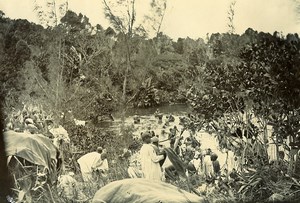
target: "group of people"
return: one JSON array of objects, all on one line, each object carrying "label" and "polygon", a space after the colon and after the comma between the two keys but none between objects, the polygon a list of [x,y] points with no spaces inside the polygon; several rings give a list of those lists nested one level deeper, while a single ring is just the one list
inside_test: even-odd
[{"label": "group of people", "polygon": [[210,182],[214,180],[216,178],[221,175],[221,172],[220,163],[219,163],[217,154],[213,153],[210,148],[208,148],[205,153],[205,154],[203,158],[203,170],[206,180],[206,181]]},{"label": "group of people", "polygon": [[22,110],[14,110],[11,115],[8,115],[5,121],[6,125],[5,127],[5,131],[12,130],[16,132],[27,132],[33,134],[37,134],[41,133],[46,135],[47,136],[51,137],[51,133],[49,134],[48,130],[48,126],[53,125],[53,118],[44,111],[43,111],[41,106],[28,105],[24,105]]},{"label": "group of people", "polygon": [[[160,136],[168,139],[160,140],[158,135],[155,135],[154,131],[148,128],[148,131],[141,133],[141,137],[143,144],[139,153],[140,157],[140,171],[141,177],[151,180],[160,181],[169,181],[176,180],[176,176],[178,177],[176,169],[170,161],[165,149],[168,147],[172,149],[185,166],[187,174],[191,176],[200,174],[203,174],[206,181],[210,182],[219,176],[221,170],[217,154],[213,153],[209,148],[203,151],[200,149],[201,143],[196,138],[195,134],[192,130],[185,139],[182,135],[185,128],[183,127],[180,131],[175,124],[173,127],[169,128],[169,132],[166,132],[164,127],[161,134],[167,134],[167,136]],[[164,144],[165,141],[169,141],[169,146]],[[133,178],[138,177],[133,175],[129,176]],[[132,166],[128,168],[132,171]],[[194,163],[198,161],[198,165]]]},{"label": "group of people", "polygon": [[[220,165],[218,160],[218,156],[209,149],[202,151],[200,147],[201,143],[197,140],[194,132],[189,132],[189,136],[181,136],[185,130],[184,126],[180,131],[175,124],[172,128],[169,124],[169,132],[166,132],[164,127],[161,133],[161,136],[155,134],[154,130],[149,127],[146,131],[141,133],[141,139],[143,144],[138,154],[138,158],[133,158],[134,155],[130,153],[128,158],[134,161],[129,161],[128,174],[130,178],[144,178],[156,181],[170,181],[175,180],[178,176],[176,169],[172,164],[168,156],[167,155],[166,148],[172,149],[180,161],[184,164],[187,171],[191,176],[194,175],[203,174],[206,180],[210,181],[220,175]],[[103,176],[107,175],[108,169],[107,154],[105,149],[99,147],[96,152],[91,152],[78,159],[82,175],[84,181],[89,181],[93,179],[93,174],[97,173]],[[169,123],[169,118],[174,116],[170,116],[166,119]],[[165,137],[163,140],[160,138]]]}]

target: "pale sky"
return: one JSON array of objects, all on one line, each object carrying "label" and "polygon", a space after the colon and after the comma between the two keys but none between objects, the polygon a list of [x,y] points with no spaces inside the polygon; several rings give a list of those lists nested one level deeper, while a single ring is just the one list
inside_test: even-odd
[{"label": "pale sky", "polygon": [[[188,37],[196,39],[200,37],[204,39],[207,33],[211,34],[218,32],[222,33],[228,31],[227,24],[227,14],[231,0],[168,0],[167,10],[161,31],[176,40],[179,37]],[[234,22],[236,33],[240,34],[250,27],[255,30],[273,33],[275,31],[283,32],[283,34],[292,33],[300,33],[300,11],[297,18],[297,14],[295,10],[296,6],[295,2],[300,0],[236,0]],[[69,0],[69,9],[87,16],[93,25],[99,24],[106,28],[110,25],[104,17],[101,0]],[[38,23],[35,11],[33,11],[34,0],[0,0],[0,10],[4,11],[7,17],[14,18],[21,18]],[[144,2],[137,5],[137,15],[140,19],[147,11],[147,0],[137,0],[137,2]],[[45,0],[35,0],[40,3],[45,2]],[[57,0],[58,3],[64,0]]]}]

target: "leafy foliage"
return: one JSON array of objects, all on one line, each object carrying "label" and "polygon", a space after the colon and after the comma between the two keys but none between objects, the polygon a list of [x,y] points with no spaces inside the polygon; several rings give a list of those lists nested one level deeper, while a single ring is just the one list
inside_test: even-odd
[{"label": "leafy foliage", "polygon": [[298,192],[300,185],[292,177],[288,176],[284,176],[280,174],[279,168],[274,165],[268,166],[270,165],[266,165],[256,171],[250,171],[246,173],[241,174],[241,180],[239,183],[241,186],[237,192],[240,196],[241,199],[247,199],[253,201],[261,201],[266,200],[273,194],[277,194],[283,197],[280,201],[289,201],[294,200]]},{"label": "leafy foliage", "polygon": [[[5,108],[7,121],[12,119],[25,104],[33,104],[41,107],[42,111],[52,114],[57,124],[63,124],[70,133],[72,143],[70,147],[69,164],[76,168],[75,160],[80,155],[95,148],[99,145],[106,147],[112,152],[111,157],[118,156],[124,147],[136,150],[140,147],[140,142],[133,139],[131,127],[122,129],[121,132],[104,132],[96,125],[102,117],[124,107],[124,98],[131,98],[126,100],[126,105],[144,108],[155,106],[170,102],[188,102],[195,110],[195,124],[192,128],[199,129],[204,126],[218,137],[220,148],[233,150],[241,159],[243,168],[253,167],[258,171],[244,175],[241,192],[254,199],[256,194],[268,196],[280,192],[274,188],[278,184],[291,184],[292,179],[287,180],[281,177],[274,183],[272,174],[267,174],[268,168],[261,168],[250,163],[262,164],[266,162],[267,135],[266,127],[271,124],[274,130],[273,137],[275,144],[285,146],[290,150],[291,146],[287,146],[286,137],[299,136],[300,105],[299,100],[300,85],[299,56],[300,42],[297,34],[289,34],[285,37],[276,32],[272,35],[268,33],[259,33],[250,28],[241,35],[234,34],[234,25],[229,23],[231,34],[212,34],[206,43],[201,39],[180,38],[176,42],[159,31],[166,7],[166,1],[151,1],[152,16],[144,18],[157,34],[152,40],[147,38],[147,28],[136,24],[135,1],[129,1],[129,7],[123,6],[126,11],[123,16],[116,16],[112,2],[108,2],[105,11],[107,17],[111,20],[113,28],[104,29],[99,25],[93,27],[86,16],[65,10],[68,4],[55,5],[55,1],[47,1],[50,12],[46,15],[51,16],[45,24],[54,26],[47,29],[24,20],[13,20],[6,18],[0,13],[0,31],[1,93],[5,94]],[[72,119],[63,121],[61,116],[74,111],[74,117],[88,121],[89,125],[85,127],[75,125]],[[53,13],[53,7],[61,7],[62,19],[58,13]],[[36,1],[38,15],[45,16],[41,10]],[[116,171],[119,177],[126,177],[125,172]],[[229,20],[233,21],[234,13],[231,13]],[[115,161],[115,166],[121,165],[121,161]],[[288,195],[292,195],[291,191],[284,191]]]},{"label": "leafy foliage", "polygon": [[[272,137],[277,148],[281,145],[289,151],[294,146],[288,146],[285,139],[290,136],[294,137],[298,135],[298,106],[299,96],[298,91],[299,83],[298,73],[299,59],[299,41],[297,35],[290,35],[286,39],[275,32],[273,36],[265,33],[258,33],[249,28],[242,36],[230,34],[213,34],[209,40],[210,46],[208,50],[209,56],[205,62],[196,81],[186,94],[196,113],[196,117],[200,122],[204,122],[210,132],[214,133],[218,139],[220,148],[232,150],[236,156],[240,158],[241,170],[249,170],[252,166],[256,171],[245,176],[245,182],[241,183],[240,192],[246,195],[240,198],[255,201],[259,199],[265,199],[278,192],[273,189],[273,177],[277,175],[272,174],[268,165],[269,161],[267,156],[268,136],[266,129],[268,125],[272,125],[274,130]],[[285,182],[289,184],[293,181],[289,179]],[[293,194],[291,190],[287,192]]]}]

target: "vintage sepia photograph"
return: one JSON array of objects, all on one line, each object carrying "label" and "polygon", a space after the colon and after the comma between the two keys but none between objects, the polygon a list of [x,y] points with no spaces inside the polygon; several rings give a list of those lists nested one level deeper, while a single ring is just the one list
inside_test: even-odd
[{"label": "vintage sepia photograph", "polygon": [[0,203],[187,203],[248,203],[300,202],[300,0],[0,0],[0,188]]}]

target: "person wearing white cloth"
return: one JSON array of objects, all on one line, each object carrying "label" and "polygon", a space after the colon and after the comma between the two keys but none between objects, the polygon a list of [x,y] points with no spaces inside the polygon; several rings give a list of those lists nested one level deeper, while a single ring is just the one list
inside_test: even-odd
[{"label": "person wearing white cloth", "polygon": [[209,147],[206,151],[206,153],[203,160],[203,171],[207,180],[210,180],[212,178],[213,174],[213,165],[211,159],[211,153],[212,153],[210,148]]},{"label": "person wearing white cloth", "polygon": [[84,181],[91,181],[92,179],[92,174],[93,170],[95,170],[97,166],[101,165],[102,161],[101,155],[103,151],[104,150],[100,147],[98,147],[96,152],[91,152],[82,156],[83,157],[79,158],[77,162],[79,163],[82,176]]},{"label": "person wearing white cloth", "polygon": [[160,160],[164,159],[164,155],[156,155],[156,153],[153,147],[150,143],[151,143],[151,137],[150,133],[143,133],[142,135],[143,145],[140,151],[141,166],[143,174],[143,178],[151,180],[162,181],[162,175],[163,175],[159,162]]}]

